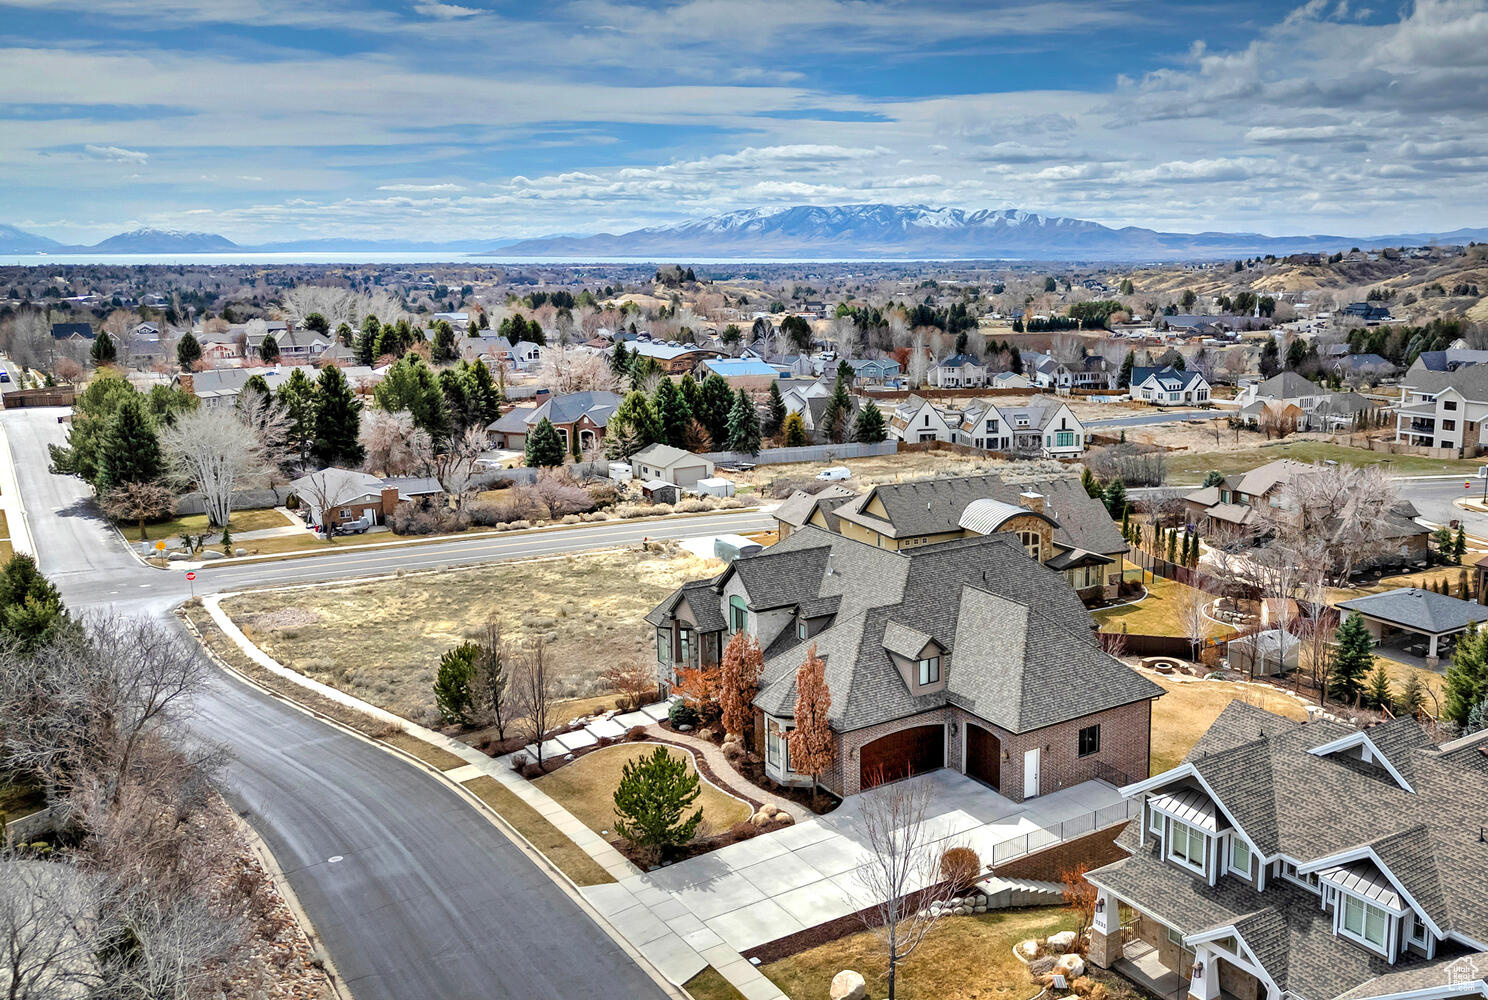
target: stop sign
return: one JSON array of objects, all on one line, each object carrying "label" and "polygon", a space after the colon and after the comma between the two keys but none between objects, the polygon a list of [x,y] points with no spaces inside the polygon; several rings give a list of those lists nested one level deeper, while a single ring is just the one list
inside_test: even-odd
[{"label": "stop sign", "polygon": [[196,577],[195,572],[186,572],[186,579],[189,581],[194,581]]}]

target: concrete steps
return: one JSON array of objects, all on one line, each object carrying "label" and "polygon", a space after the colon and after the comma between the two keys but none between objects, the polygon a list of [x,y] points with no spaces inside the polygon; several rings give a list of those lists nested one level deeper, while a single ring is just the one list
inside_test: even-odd
[{"label": "concrete steps", "polygon": [[978,882],[978,887],[986,896],[988,909],[1063,904],[1063,884],[1037,880],[1001,878],[996,876],[988,876]]}]

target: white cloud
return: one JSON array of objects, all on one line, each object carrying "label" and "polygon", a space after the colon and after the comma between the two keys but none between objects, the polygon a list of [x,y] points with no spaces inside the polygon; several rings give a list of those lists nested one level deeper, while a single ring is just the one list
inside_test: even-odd
[{"label": "white cloud", "polygon": [[119,163],[143,164],[148,161],[149,157],[147,153],[114,146],[86,144],[83,152],[90,158]]},{"label": "white cloud", "polygon": [[396,184],[380,185],[376,190],[395,192],[425,192],[429,193],[436,192],[457,192],[466,190],[465,186],[449,183],[421,184],[402,183]]},{"label": "white cloud", "polygon": [[460,19],[478,15],[483,12],[478,9],[440,2],[430,2],[413,4],[413,9],[420,14],[440,20]]}]

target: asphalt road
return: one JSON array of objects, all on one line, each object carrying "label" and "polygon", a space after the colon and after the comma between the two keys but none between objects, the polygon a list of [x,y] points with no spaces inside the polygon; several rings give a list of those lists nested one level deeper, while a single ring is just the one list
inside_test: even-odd
[{"label": "asphalt road", "polygon": [[1161,411],[1137,416],[1090,421],[1085,423],[1086,428],[1097,429],[1138,426],[1178,422],[1188,420],[1210,420],[1229,415],[1230,411],[1209,409],[1188,411]]},{"label": "asphalt road", "polygon": [[[195,707],[195,732],[234,751],[223,791],[267,842],[340,972],[359,1000],[463,1000],[467,998],[529,1000],[587,995],[647,1000],[669,996],[598,925],[501,831],[439,781],[419,769],[214,670],[208,690]],[[1,413],[42,569],[57,585],[71,610],[101,607],[162,616],[188,592],[183,574],[146,568],[123,550],[108,525],[82,508],[83,484],[47,473],[46,443],[60,438],[54,412],[20,410]],[[216,582],[231,587],[369,573],[390,566],[387,553],[348,553],[344,556],[241,566]],[[548,537],[528,536],[534,547],[442,546],[438,557],[420,549],[399,556],[397,565],[435,565],[615,543],[611,533],[566,532]],[[215,570],[204,573],[199,583],[214,590]]]}]

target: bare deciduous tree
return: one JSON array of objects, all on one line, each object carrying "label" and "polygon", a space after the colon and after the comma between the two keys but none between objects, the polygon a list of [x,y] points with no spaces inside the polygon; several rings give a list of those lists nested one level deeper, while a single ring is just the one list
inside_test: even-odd
[{"label": "bare deciduous tree", "polygon": [[146,539],[146,521],[168,515],[174,511],[176,498],[172,491],[158,483],[133,481],[124,483],[104,493],[100,498],[100,504],[107,515],[117,521],[137,521],[140,540]]},{"label": "bare deciduous tree", "polygon": [[1183,587],[1176,600],[1176,613],[1180,628],[1185,638],[1189,641],[1191,649],[1191,659],[1196,662],[1199,660],[1199,651],[1206,637],[1210,623],[1205,611],[1209,598],[1205,592],[1191,587]]},{"label": "bare deciduous tree", "polygon": [[543,745],[547,732],[552,728],[552,716],[556,693],[556,676],[547,658],[544,640],[539,636],[522,655],[517,674],[517,708],[522,720],[521,734],[534,745],[538,766],[542,765]]},{"label": "bare deciduous tree", "polygon": [[479,459],[489,448],[489,441],[483,429],[478,426],[472,426],[448,442],[443,450],[434,457],[434,473],[448,497],[452,498],[457,509],[462,508],[474,488],[476,464]]},{"label": "bare deciduous tree", "polygon": [[608,355],[582,347],[550,346],[540,349],[539,356],[538,383],[557,393],[568,393],[599,390],[614,391],[619,385],[619,377],[611,368]]},{"label": "bare deciduous tree", "polygon": [[426,430],[414,426],[412,414],[407,410],[391,411],[373,409],[363,412],[359,436],[366,453],[364,468],[371,473],[388,476],[426,474],[433,459],[432,442]]},{"label": "bare deciduous tree", "polygon": [[481,652],[477,660],[474,684],[478,709],[483,720],[496,727],[498,740],[504,740],[506,728],[511,720],[511,704],[515,692],[513,688],[513,658],[510,644],[505,640],[499,619],[493,614],[488,616],[482,630],[480,642]]},{"label": "bare deciduous tree", "polygon": [[225,407],[204,407],[177,416],[173,424],[165,428],[160,435],[162,447],[173,475],[181,483],[202,493],[210,524],[221,527],[228,523],[233,492],[238,489],[260,486],[269,481],[275,471],[275,464],[258,429],[250,426],[236,409]]},{"label": "bare deciduous tree", "polygon": [[942,845],[937,845],[927,815],[932,796],[931,785],[910,779],[881,785],[862,794],[859,825],[869,852],[868,862],[854,873],[856,880],[872,903],[860,913],[866,925],[878,936],[887,965],[887,996],[895,999],[898,965],[912,954],[938,922],[944,909],[936,904],[949,900],[959,888],[940,879],[939,859]]}]

